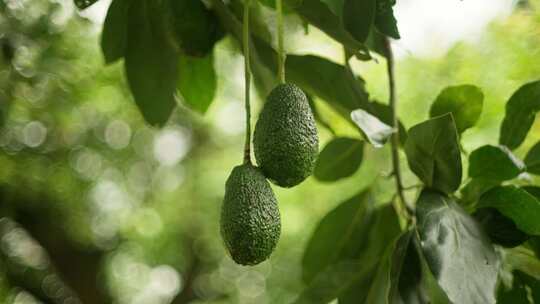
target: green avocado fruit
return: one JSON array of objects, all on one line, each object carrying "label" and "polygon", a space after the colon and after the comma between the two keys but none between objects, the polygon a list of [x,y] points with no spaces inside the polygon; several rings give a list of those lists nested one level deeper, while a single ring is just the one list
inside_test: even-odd
[{"label": "green avocado fruit", "polygon": [[299,184],[312,174],[318,154],[318,147],[319,141],[315,121],[307,97],[300,88],[293,84],[280,84],[270,92],[256,124],[254,134],[254,151],[256,160],[266,177],[276,184],[282,187],[292,187]]},{"label": "green avocado fruit", "polygon": [[258,168],[250,164],[243,164],[234,168],[226,183],[225,195],[221,212],[221,232],[225,245],[234,261],[242,265],[255,265],[267,259],[274,249],[279,239],[281,231],[280,215],[276,199],[269,183]]}]

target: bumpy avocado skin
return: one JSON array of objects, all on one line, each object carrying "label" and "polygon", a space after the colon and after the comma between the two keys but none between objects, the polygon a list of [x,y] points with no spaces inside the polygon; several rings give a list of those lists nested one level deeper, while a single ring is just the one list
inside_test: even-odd
[{"label": "bumpy avocado skin", "polygon": [[260,169],[250,164],[244,164],[234,168],[226,183],[225,195],[221,212],[221,233],[230,255],[235,262],[242,265],[255,265],[267,259],[274,249],[279,239],[281,231],[281,221],[277,201],[271,188]]},{"label": "bumpy avocado skin", "polygon": [[254,152],[258,164],[267,178],[281,187],[292,187],[300,183],[312,174],[318,154],[318,147],[319,141],[315,121],[307,98],[300,88],[293,84],[279,84],[269,95],[255,127],[254,138]]}]

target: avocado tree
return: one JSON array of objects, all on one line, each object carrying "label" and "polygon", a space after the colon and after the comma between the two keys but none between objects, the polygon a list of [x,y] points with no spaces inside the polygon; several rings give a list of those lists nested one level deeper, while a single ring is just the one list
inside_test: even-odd
[{"label": "avocado tree", "polygon": [[[216,85],[212,53],[215,43],[225,36],[232,36],[238,43],[245,59],[246,140],[242,155],[243,164],[233,169],[227,182],[221,220],[223,241],[234,262],[252,266],[267,259],[278,242],[281,226],[278,204],[267,179],[280,187],[295,187],[311,174],[320,181],[331,182],[351,176],[361,167],[364,149],[368,144],[375,148],[390,146],[394,194],[389,201],[378,202],[370,189],[363,189],[323,217],[307,245],[302,260],[302,278],[307,287],[293,303],[327,303],[338,298],[338,303],[540,303],[540,264],[536,255],[540,254],[540,187],[533,185],[531,175],[540,175],[540,144],[535,145],[522,161],[513,152],[524,142],[540,109],[540,81],[534,79],[518,88],[508,99],[497,145],[484,145],[468,154],[461,145],[462,135],[479,121],[484,103],[483,90],[474,84],[453,85],[443,89],[433,102],[427,120],[405,129],[396,110],[398,102],[391,40],[400,38],[392,0],[298,1],[253,1],[143,0],[113,0],[104,23],[101,45],[106,63],[124,60],[125,74],[135,102],[148,124],[159,127],[166,124],[179,99],[196,111],[204,113],[212,101]],[[284,42],[285,15],[299,17],[308,29],[315,27],[342,45],[344,61],[340,64],[314,55],[287,54]],[[382,103],[370,97],[363,79],[352,70],[350,62],[357,61],[385,61],[388,75],[388,102]],[[356,138],[336,136],[318,152],[319,141],[315,124],[333,130],[317,109],[314,99],[324,102],[358,131]],[[252,132],[251,123],[250,86],[252,82],[266,102]],[[412,172],[420,182],[411,187],[404,184],[404,169]],[[74,0],[82,10],[93,4],[95,0]],[[256,163],[252,163],[251,146],[252,133]],[[408,169],[401,164],[404,153]],[[261,17],[269,10],[271,18]]]}]

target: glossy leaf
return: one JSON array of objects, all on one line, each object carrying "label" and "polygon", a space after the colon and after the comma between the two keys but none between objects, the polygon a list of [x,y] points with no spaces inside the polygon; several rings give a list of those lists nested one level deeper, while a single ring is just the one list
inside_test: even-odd
[{"label": "glossy leaf", "polygon": [[416,212],[418,223],[418,230],[423,254],[430,269],[437,281],[452,303],[495,303],[495,291],[499,261],[489,240],[472,217],[466,213],[451,199],[438,192],[427,190],[423,190],[418,199]]},{"label": "glossy leaf", "polygon": [[405,145],[405,150],[410,168],[428,188],[433,188],[446,193],[451,193],[458,189],[461,182],[462,173],[461,158],[455,125],[451,114],[447,114],[442,116],[436,117],[412,127],[409,131],[407,141]]},{"label": "glossy leaf", "polygon": [[385,124],[380,120],[366,111],[361,109],[358,109],[351,112],[351,118],[354,123],[358,126],[364,135],[367,140],[376,148],[381,148],[392,135],[395,131],[395,129]]},{"label": "glossy leaf", "polygon": [[391,37],[395,39],[399,39],[400,37],[399,31],[397,25],[397,21],[394,16],[393,7],[397,0],[377,0],[377,4],[375,21],[375,25],[380,32],[387,36]]},{"label": "glossy leaf", "polygon": [[381,303],[392,304],[398,301],[400,297],[399,292],[399,288],[400,277],[411,238],[415,232],[411,230],[403,233],[387,248],[385,253],[381,260],[375,277],[372,284],[365,302],[368,303]]},{"label": "glossy leaf", "polygon": [[159,15],[149,16],[156,13],[149,5],[149,0],[133,0],[130,8],[127,51],[125,57],[125,68],[129,86],[139,109],[149,124],[161,126],[165,124],[176,105],[174,94],[176,90],[178,57],[174,49],[160,36],[154,34],[153,28],[157,26],[154,21]]},{"label": "glossy leaf", "polygon": [[538,142],[530,149],[525,158],[525,163],[527,167],[527,172],[538,175],[540,175],[540,142]]},{"label": "glossy leaf", "polygon": [[207,110],[214,98],[217,85],[217,80],[213,63],[213,56],[211,55],[201,58],[185,56],[181,56],[179,66],[178,89],[179,89],[185,103],[195,110],[204,114]]},{"label": "glossy leaf", "polygon": [[360,140],[351,138],[340,137],[334,139],[327,144],[320,153],[315,166],[314,175],[319,181],[335,181],[350,176],[356,172],[360,166],[363,158],[363,154],[364,142]]},{"label": "glossy leaf", "polygon": [[74,4],[75,4],[77,8],[81,9],[85,9],[97,2],[99,0],[74,0]]},{"label": "glossy leaf", "polygon": [[101,48],[106,64],[112,63],[124,57],[125,53],[126,53],[128,24],[128,14],[131,1],[127,0],[113,0],[109,8],[104,22],[101,40]]},{"label": "glossy leaf", "polygon": [[477,178],[489,180],[502,181],[508,180],[516,177],[525,170],[525,166],[522,161],[515,156],[509,149],[503,146],[497,146],[485,145],[472,152],[469,158],[469,176],[473,178]]},{"label": "glossy leaf", "polygon": [[458,132],[461,133],[467,129],[475,125],[480,117],[482,111],[484,96],[480,88],[472,85],[461,85],[448,87],[442,90],[431,107],[430,112],[430,117],[439,116],[448,113],[452,113],[455,121]]},{"label": "glossy leaf", "polygon": [[346,30],[352,34],[354,38],[363,43],[368,37],[375,19],[377,0],[364,0],[360,1],[356,0],[344,0],[342,18]]},{"label": "glossy leaf", "polygon": [[517,227],[524,232],[530,235],[540,235],[540,206],[540,202],[535,197],[524,190],[514,186],[500,186],[490,190],[483,195],[478,203],[478,208],[495,208],[503,215],[513,220]]},{"label": "glossy leaf", "polygon": [[499,141],[501,145],[505,145],[511,149],[514,149],[521,145],[530,129],[534,121],[536,114],[540,109],[540,81],[537,81],[528,83],[519,88],[511,97],[507,103],[505,110],[506,110],[505,117],[502,123],[500,131],[500,137]]}]

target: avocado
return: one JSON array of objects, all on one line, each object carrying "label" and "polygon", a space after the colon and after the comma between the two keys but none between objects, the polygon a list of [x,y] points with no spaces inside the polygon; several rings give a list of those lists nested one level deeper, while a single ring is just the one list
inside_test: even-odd
[{"label": "avocado", "polygon": [[255,265],[267,259],[274,249],[279,239],[281,228],[280,215],[276,199],[270,185],[260,170],[251,164],[245,164],[234,167],[226,183],[225,195],[221,212],[221,233],[230,255],[235,262],[242,265]]},{"label": "avocado", "polygon": [[266,177],[276,184],[282,187],[292,187],[300,183],[312,174],[318,154],[318,136],[315,121],[307,97],[300,88],[293,84],[280,84],[270,92],[256,124],[254,134],[254,151],[257,162]]}]

